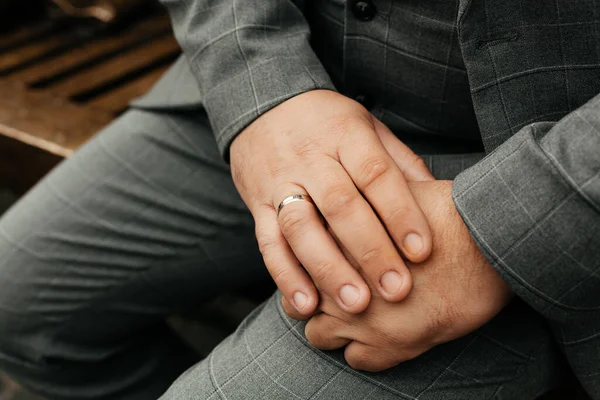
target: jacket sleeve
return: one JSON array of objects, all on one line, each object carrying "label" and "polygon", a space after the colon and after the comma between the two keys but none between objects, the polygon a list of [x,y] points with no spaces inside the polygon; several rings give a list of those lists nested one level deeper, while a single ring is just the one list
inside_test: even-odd
[{"label": "jacket sleeve", "polygon": [[227,159],[228,148],[234,137],[255,119],[273,107],[294,96],[313,89],[335,89],[327,73],[309,44],[310,28],[301,10],[301,0],[269,0],[259,1],[237,0],[161,0],[170,13],[176,37],[188,61],[202,93],[203,103],[212,125],[220,151]]},{"label": "jacket sleeve", "polygon": [[487,258],[518,295],[547,318],[555,322],[597,320],[600,316],[600,94],[582,107],[569,114],[557,123],[537,123],[524,128],[481,161],[458,176],[453,185],[454,201],[472,235]]}]

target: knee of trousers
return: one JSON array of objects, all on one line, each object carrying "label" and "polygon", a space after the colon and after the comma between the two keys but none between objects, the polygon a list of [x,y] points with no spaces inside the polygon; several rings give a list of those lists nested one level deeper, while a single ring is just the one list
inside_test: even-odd
[{"label": "knee of trousers", "polygon": [[56,319],[56,305],[46,303],[44,299],[43,287],[50,278],[41,274],[37,275],[32,267],[32,257],[0,237],[0,268],[0,369],[6,369],[10,373],[10,364],[31,365],[42,365],[49,355],[54,351],[53,339],[54,331],[59,325]]},{"label": "knee of trousers", "polygon": [[20,366],[31,365],[41,365],[45,364],[45,360],[49,358],[52,348],[51,327],[44,323],[43,319],[27,312],[26,306],[15,308],[11,302],[3,298],[0,301],[0,370],[7,369],[10,374],[10,364],[19,364]]}]

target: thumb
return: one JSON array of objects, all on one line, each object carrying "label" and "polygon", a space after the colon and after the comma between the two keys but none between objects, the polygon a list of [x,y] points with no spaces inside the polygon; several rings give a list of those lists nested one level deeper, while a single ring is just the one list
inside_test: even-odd
[{"label": "thumb", "polygon": [[417,155],[391,132],[388,127],[373,116],[375,130],[388,153],[403,173],[407,181],[430,181],[435,179],[423,159]]}]

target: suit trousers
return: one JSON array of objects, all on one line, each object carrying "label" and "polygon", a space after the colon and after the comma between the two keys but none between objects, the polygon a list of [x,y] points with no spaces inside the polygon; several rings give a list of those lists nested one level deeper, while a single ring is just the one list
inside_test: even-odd
[{"label": "suit trousers", "polygon": [[[325,352],[312,348],[303,335],[303,323],[291,320],[281,310],[279,292],[257,309],[203,361],[164,324],[166,316],[193,307],[222,293],[255,284],[268,277],[255,241],[252,217],[235,189],[228,166],[221,158],[205,114],[198,111],[166,111],[130,110],[55,169],[0,219],[0,367],[26,386],[50,399],[176,399],[459,399],[532,399],[552,387],[564,370],[562,357],[543,318],[517,299],[488,324],[468,336],[437,347],[419,357],[380,373],[363,373],[347,367],[341,351]],[[461,172],[443,157],[434,163],[429,159],[437,177]]]}]

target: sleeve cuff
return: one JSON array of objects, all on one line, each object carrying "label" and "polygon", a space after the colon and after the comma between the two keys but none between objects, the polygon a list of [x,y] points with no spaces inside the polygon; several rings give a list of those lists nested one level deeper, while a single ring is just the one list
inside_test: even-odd
[{"label": "sleeve cuff", "polygon": [[311,54],[308,58],[314,58],[312,64],[306,65],[307,57],[292,59],[273,59],[254,68],[247,73],[243,73],[232,77],[205,95],[205,106],[210,117],[220,151],[225,160],[228,160],[229,146],[238,133],[260,116],[276,106],[293,97],[306,92],[319,89],[336,90],[327,73],[316,57]]},{"label": "sleeve cuff", "polygon": [[564,176],[563,172],[548,156],[536,139],[544,136],[554,125],[550,123],[538,123],[526,127],[476,165],[462,173],[454,180],[453,193],[455,205],[479,247],[490,263],[510,285],[516,294],[545,316],[555,320],[564,320],[580,313],[598,312],[600,308],[600,297],[596,295],[599,281],[595,273],[598,263],[595,249],[588,247],[597,244],[600,233],[600,225],[597,213]]}]

